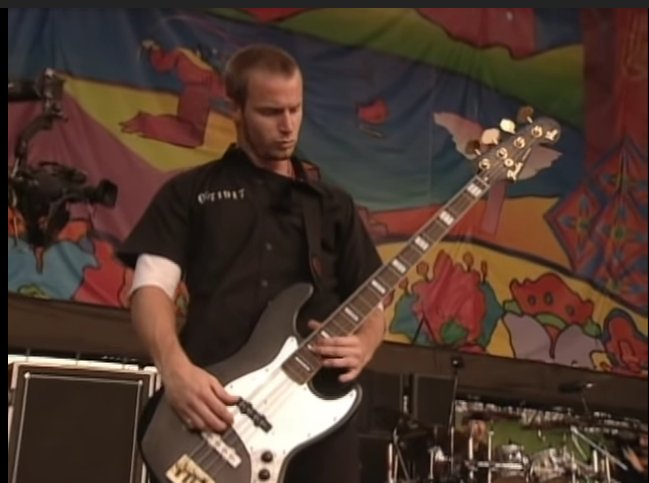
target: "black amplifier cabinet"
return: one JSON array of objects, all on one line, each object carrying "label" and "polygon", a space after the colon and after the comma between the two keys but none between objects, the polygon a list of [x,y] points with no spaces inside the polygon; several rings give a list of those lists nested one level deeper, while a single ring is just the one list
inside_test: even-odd
[{"label": "black amplifier cabinet", "polygon": [[138,453],[136,438],[137,421],[145,404],[157,387],[156,371],[138,368],[109,368],[99,365],[14,362],[9,365],[8,453],[8,483],[90,483],[143,483],[147,481],[146,472]]}]

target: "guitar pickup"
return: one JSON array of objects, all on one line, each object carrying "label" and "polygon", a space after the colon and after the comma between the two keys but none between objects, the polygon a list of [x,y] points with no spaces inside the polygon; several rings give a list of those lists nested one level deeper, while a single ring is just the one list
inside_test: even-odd
[{"label": "guitar pickup", "polygon": [[248,416],[256,427],[260,427],[264,431],[269,433],[272,428],[272,426],[265,416],[256,410],[252,404],[242,398],[240,398],[237,405],[242,414]]},{"label": "guitar pickup", "polygon": [[202,468],[191,459],[188,455],[184,454],[174,465],[170,467],[166,473],[166,476],[171,483],[217,483]]}]

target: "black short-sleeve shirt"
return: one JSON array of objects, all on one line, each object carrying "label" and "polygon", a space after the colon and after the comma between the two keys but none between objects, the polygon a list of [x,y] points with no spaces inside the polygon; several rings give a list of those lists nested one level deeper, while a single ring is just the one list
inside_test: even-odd
[{"label": "black short-sleeve shirt", "polygon": [[304,217],[305,197],[317,197],[321,208],[321,284],[302,309],[298,320],[304,332],[304,321],[313,318],[322,321],[381,265],[380,258],[355,208],[353,200],[347,193],[320,180],[306,180],[300,162],[293,160],[300,177],[292,180],[255,166],[240,149],[231,146],[221,159],[183,172],[164,184],[117,253],[125,264],[133,267],[139,254],[146,253],[168,258],[180,266],[189,292],[189,303],[186,323],[181,334],[181,340],[190,358],[197,364],[207,365],[228,357],[244,344],[269,301],[284,289],[297,282],[312,282]]}]

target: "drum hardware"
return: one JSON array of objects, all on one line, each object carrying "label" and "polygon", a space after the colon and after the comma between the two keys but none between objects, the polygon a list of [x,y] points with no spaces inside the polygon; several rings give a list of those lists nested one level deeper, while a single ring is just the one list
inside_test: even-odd
[{"label": "drum hardware", "polygon": [[439,483],[444,476],[455,474],[455,460],[445,454],[445,449],[441,439],[442,434],[447,435],[448,431],[444,428],[427,425],[401,410],[398,421],[391,433],[391,439],[387,448],[388,474],[386,479],[387,483]]},{"label": "drum hardware", "polygon": [[[493,439],[494,431],[490,429],[488,433],[487,450],[487,458],[489,462],[491,462],[493,457]],[[492,483],[492,473],[489,469],[487,479],[488,477],[488,483]]]},{"label": "drum hardware", "polygon": [[399,434],[398,427],[395,427],[392,433],[392,439],[388,446],[388,472],[387,479],[388,483],[396,483],[404,480],[398,480],[400,472],[406,477],[406,481],[410,481],[410,475],[408,470],[408,466],[403,455],[402,446],[402,442]]},{"label": "drum hardware", "polygon": [[574,454],[568,450],[566,445],[559,448],[553,447],[546,448],[537,452],[532,455],[529,471],[530,478],[539,483],[555,481],[559,479],[564,480],[567,475],[571,476],[572,483],[576,483],[577,469]]},{"label": "drum hardware", "polygon": [[428,449],[429,460],[428,465],[428,471],[426,483],[431,483],[438,482],[445,474],[441,467],[445,466],[447,470],[447,475],[452,477],[455,474],[454,469],[454,462],[453,458],[446,456],[442,447],[437,445],[435,445]]},{"label": "drum hardware", "polygon": [[401,410],[395,410],[391,408],[379,408],[394,420],[394,426],[391,432],[391,441],[388,446],[388,468],[387,483],[402,483],[413,482],[411,474],[416,472],[412,459],[404,455],[404,449],[411,442],[436,434],[438,428],[432,427],[413,417],[411,410],[412,406],[412,377],[409,377],[401,395]]},{"label": "drum hardware", "polygon": [[469,468],[469,478],[472,482],[474,478],[474,465],[472,464],[474,460],[474,453],[473,438],[471,434],[467,441],[468,447],[468,461],[470,465]]},{"label": "drum hardware", "polygon": [[[611,463],[617,466],[624,471],[628,471],[628,468],[626,464],[612,454],[606,449],[581,432],[575,425],[569,427],[572,434],[590,446],[592,453],[592,462],[591,469],[594,475],[596,476],[603,472],[606,483],[610,483],[613,481],[611,477]],[[603,457],[603,461],[600,461],[600,457]]]},{"label": "drum hardware", "polygon": [[[389,457],[390,474],[387,483],[453,483],[457,482],[516,483],[615,483],[615,468],[626,470],[629,466],[608,452],[600,439],[607,435],[623,436],[627,432],[634,435],[643,425],[638,421],[595,412],[580,416],[562,408],[538,410],[513,406],[509,408],[476,402],[454,401],[452,412],[464,420],[480,419],[492,422],[480,432],[484,446],[479,446],[476,438],[455,432],[453,423],[449,428],[428,425],[408,414],[408,404],[404,404],[398,416],[397,430],[392,433]],[[524,447],[515,443],[494,445],[493,420],[508,420],[515,414],[519,415],[518,420],[523,428],[534,429],[544,449],[527,453]],[[562,442],[552,443],[551,435],[544,430],[561,428],[568,430]]]},{"label": "drum hardware", "polygon": [[468,482],[476,481],[476,472],[479,470],[486,470],[487,483],[492,483],[495,475],[498,478],[507,478],[512,477],[526,479],[526,476],[529,464],[529,460],[524,451],[524,447],[514,443],[499,446],[494,452],[493,445],[493,441],[494,431],[490,429],[487,433],[487,452],[485,460],[479,460],[475,458],[475,448],[473,438],[469,438],[467,444],[467,459],[463,462],[468,472]]},{"label": "drum hardware", "polygon": [[498,478],[519,478],[524,479],[529,467],[529,458],[525,452],[524,446],[513,443],[503,445],[499,446],[496,452],[496,461],[492,466],[495,473]]}]

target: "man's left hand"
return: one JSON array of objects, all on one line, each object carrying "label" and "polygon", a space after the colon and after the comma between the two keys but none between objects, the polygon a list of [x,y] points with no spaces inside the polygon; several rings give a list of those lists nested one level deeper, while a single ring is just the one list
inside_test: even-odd
[{"label": "man's left hand", "polygon": [[[338,337],[320,337],[316,339],[316,343],[312,346],[312,350],[323,358],[323,366],[331,368],[342,368],[347,370],[339,376],[339,381],[343,383],[349,382],[355,379],[370,360],[374,350],[366,340],[357,335],[349,335]],[[315,321],[309,321],[309,327],[314,330],[318,329],[322,324]]]}]

